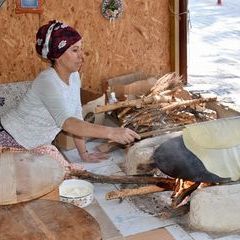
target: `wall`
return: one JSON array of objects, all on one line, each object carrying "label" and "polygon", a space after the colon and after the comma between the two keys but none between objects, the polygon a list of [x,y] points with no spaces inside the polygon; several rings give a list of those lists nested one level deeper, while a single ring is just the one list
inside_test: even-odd
[{"label": "wall", "polygon": [[101,6],[102,0],[77,0],[65,1],[43,0],[43,12],[41,15],[35,14],[15,14],[15,0],[7,0],[0,9],[0,50],[1,54],[0,59],[0,83],[14,82],[34,79],[38,72],[47,66],[35,53],[35,34],[39,26],[46,23],[51,19],[57,19],[65,22],[79,30],[82,34],[84,39],[85,61],[82,71],[82,79],[84,88],[93,90],[98,92],[102,92],[102,84],[106,79],[140,70],[149,75],[162,74],[170,71],[170,21],[168,4],[169,0],[124,0],[124,12],[121,18],[113,22],[105,19],[101,14]]}]

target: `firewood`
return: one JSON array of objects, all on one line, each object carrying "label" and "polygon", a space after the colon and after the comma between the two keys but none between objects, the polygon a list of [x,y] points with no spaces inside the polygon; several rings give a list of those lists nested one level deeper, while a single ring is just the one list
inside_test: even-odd
[{"label": "firewood", "polygon": [[150,113],[152,118],[155,115],[159,118],[163,117],[160,114],[169,113],[174,110],[179,109],[185,108],[189,106],[198,104],[212,101],[216,101],[216,100],[215,96],[214,98],[202,98],[177,102],[172,103],[164,107],[160,108],[158,107],[157,109],[156,105],[148,105],[148,107],[146,108],[141,109],[130,116],[128,116],[128,119],[124,120],[123,121],[122,127],[126,127],[129,124],[135,122],[137,122],[144,118],[143,116],[145,116]]},{"label": "firewood", "polygon": [[[152,137],[164,134],[171,131],[181,131],[184,127],[184,125],[179,125],[179,126],[168,128],[166,127],[161,129],[145,132],[139,134],[141,138],[141,140],[145,138]],[[104,153],[108,153],[112,151],[117,148],[122,148],[125,146],[127,149],[128,145],[126,146],[119,143],[111,142],[105,142],[107,143],[103,143],[97,146],[97,150]]]},{"label": "firewood", "polygon": [[164,188],[159,187],[155,185],[149,185],[151,186],[147,186],[131,189],[123,189],[115,191],[112,191],[106,194],[105,197],[106,200],[110,200],[115,199],[127,197],[141,195],[145,195],[151,193],[161,192],[165,190]]},{"label": "firewood", "polygon": [[174,208],[177,208],[180,203],[182,203],[183,200],[199,187],[200,183],[201,182],[197,182],[195,183],[194,183],[189,187],[180,191],[172,200],[172,204],[170,205]]},{"label": "firewood", "polygon": [[132,108],[128,107],[124,109],[118,114],[118,118],[120,119],[128,113],[131,109]]},{"label": "firewood", "polygon": [[164,96],[165,95],[170,95],[174,96],[175,92],[177,92],[178,91],[180,87],[178,86],[172,89],[167,90],[160,92],[160,95]]},{"label": "firewood", "polygon": [[145,97],[144,97],[140,99],[129,100],[121,101],[111,104],[108,104],[103,106],[99,106],[95,108],[95,113],[101,113],[115,110],[120,108],[133,107],[141,108],[142,107],[145,105],[158,102],[158,103],[163,102],[170,102],[172,101],[172,97],[170,96],[152,95],[153,96]]},{"label": "firewood", "polygon": [[193,123],[197,122],[196,116],[193,114],[189,112],[181,111],[176,111],[178,112],[173,112],[168,115],[168,116],[171,120],[171,121],[175,123],[179,123],[184,124],[184,125]]},{"label": "firewood", "polygon": [[198,104],[207,102],[216,101],[216,97],[212,98],[203,98],[188,100],[183,101],[179,102],[175,102],[171,104],[170,104],[167,106],[162,108],[161,111],[164,112],[168,112],[180,107],[185,107]]},{"label": "firewood", "polygon": [[177,131],[175,132],[182,130],[184,128],[183,124],[182,126],[178,126],[174,128],[170,127],[172,128],[165,128],[152,131],[141,133],[140,135],[142,139],[149,137],[152,137],[164,134],[165,133],[173,131]]},{"label": "firewood", "polygon": [[159,79],[158,80],[155,85],[151,88],[150,93],[148,96],[151,96],[159,93],[168,89],[172,89],[178,86],[182,86],[183,85],[182,78],[183,77],[179,77],[176,73],[170,73],[166,74]]},{"label": "firewood", "polygon": [[72,169],[71,170],[69,175],[72,176],[77,177],[80,179],[86,179],[93,182],[103,183],[120,184],[118,183],[125,184],[155,184],[159,186],[169,190],[173,190],[175,187],[175,179],[169,178],[156,177],[140,176],[121,176],[109,175],[111,176],[101,175],[95,174],[84,170]]}]

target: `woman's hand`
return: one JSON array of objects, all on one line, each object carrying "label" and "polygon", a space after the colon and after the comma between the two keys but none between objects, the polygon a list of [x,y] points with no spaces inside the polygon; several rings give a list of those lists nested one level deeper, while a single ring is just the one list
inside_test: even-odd
[{"label": "woman's hand", "polygon": [[97,152],[90,153],[87,151],[83,153],[78,152],[80,153],[79,154],[81,158],[84,162],[95,163],[102,162],[100,161],[105,160],[109,158],[109,155],[105,153],[99,152],[95,151]]},{"label": "woman's hand", "polygon": [[137,133],[132,130],[128,128],[111,128],[108,134],[108,138],[112,141],[117,142],[121,144],[128,144],[132,142],[136,139],[140,140],[142,138]]}]

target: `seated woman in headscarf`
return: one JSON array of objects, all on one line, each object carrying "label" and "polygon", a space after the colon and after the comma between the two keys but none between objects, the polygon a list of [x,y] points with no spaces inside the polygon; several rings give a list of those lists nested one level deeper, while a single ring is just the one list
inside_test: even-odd
[{"label": "seated woman in headscarf", "polygon": [[82,110],[80,98],[80,91],[81,83],[78,70],[82,67],[83,61],[82,37],[75,29],[61,22],[54,20],[40,27],[36,35],[36,51],[43,59],[47,60],[51,63],[50,67],[40,73],[33,82],[30,88],[18,107],[13,109],[1,118],[2,129],[0,139],[0,145],[3,147],[14,147],[20,149],[25,149],[30,151],[44,153],[49,152],[66,166],[68,163],[51,143],[59,132],[63,130],[75,136],[74,140],[79,153],[81,157],[84,161],[98,161],[106,156],[99,153],[89,153],[86,148],[84,137],[90,137],[106,139],[123,144],[127,144],[131,142],[136,138],[140,138],[138,134],[131,130],[126,128],[116,128],[93,124],[84,121],[82,117]]}]

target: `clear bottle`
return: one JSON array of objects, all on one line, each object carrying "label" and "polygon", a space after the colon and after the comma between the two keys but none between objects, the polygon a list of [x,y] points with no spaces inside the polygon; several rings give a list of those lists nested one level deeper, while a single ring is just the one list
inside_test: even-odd
[{"label": "clear bottle", "polygon": [[109,100],[109,104],[112,104],[118,102],[118,100],[117,100],[115,92],[111,92],[110,95]]}]

